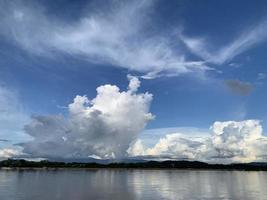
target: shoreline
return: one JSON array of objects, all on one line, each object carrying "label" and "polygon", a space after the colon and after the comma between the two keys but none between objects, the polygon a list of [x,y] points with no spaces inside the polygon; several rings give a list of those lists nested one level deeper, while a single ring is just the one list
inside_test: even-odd
[{"label": "shoreline", "polygon": [[38,161],[29,161],[21,159],[17,160],[10,159],[8,160],[0,161],[0,170],[48,170],[52,171],[61,170],[97,170],[104,169],[108,170],[112,169],[129,170],[192,170],[209,170],[232,171],[267,171],[267,163],[243,163],[221,164],[212,164],[196,161],[161,161],[156,161],[138,162],[132,163],[120,162],[122,163],[113,162],[102,164],[94,162],[70,162],[56,162],[45,160],[37,162]]},{"label": "shoreline", "polygon": [[152,168],[154,167],[148,168],[128,168],[120,167],[116,168],[108,167],[95,167],[97,168],[91,167],[86,168],[80,167],[81,168],[77,167],[0,167],[0,171],[62,171],[66,170],[73,171],[85,170],[83,171],[100,170],[123,170],[127,171],[144,170],[144,171],[149,170],[153,170],[157,171],[159,170],[166,171],[170,170],[168,171],[230,171],[228,172],[236,171],[251,172],[256,171],[267,172],[267,169],[230,169],[216,168],[218,169],[212,168]]}]

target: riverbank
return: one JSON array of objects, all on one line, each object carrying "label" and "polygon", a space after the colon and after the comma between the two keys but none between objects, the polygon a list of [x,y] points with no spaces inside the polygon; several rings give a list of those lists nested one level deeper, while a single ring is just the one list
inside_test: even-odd
[{"label": "riverbank", "polygon": [[189,169],[196,170],[225,170],[260,171],[267,171],[267,163],[245,163],[223,164],[210,164],[202,162],[194,161],[161,161],[163,162],[155,161],[151,161],[131,163],[116,163],[114,162],[106,164],[95,163],[83,163],[73,162],[69,163],[61,162],[53,162],[45,160],[36,162],[36,161],[19,160],[13,159],[7,159],[9,160],[0,161],[0,169],[3,170],[49,170],[72,169],[174,169],[181,170],[186,169],[191,170]]}]

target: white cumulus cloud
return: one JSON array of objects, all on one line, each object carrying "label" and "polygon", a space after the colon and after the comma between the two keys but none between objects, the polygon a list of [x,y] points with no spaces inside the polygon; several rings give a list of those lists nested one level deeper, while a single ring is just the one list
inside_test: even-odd
[{"label": "white cumulus cloud", "polygon": [[267,155],[267,137],[263,136],[262,131],[262,127],[258,120],[247,120],[243,121],[239,121],[215,122],[210,129],[211,135],[207,135],[200,137],[192,137],[180,133],[168,134],[164,137],[160,138],[158,142],[152,147],[148,147],[145,145],[145,141],[137,140],[128,150],[129,155],[134,156],[139,156],[148,158],[165,159],[184,159],[223,163],[232,162],[243,162],[262,161],[266,161]]},{"label": "white cumulus cloud", "polygon": [[19,149],[11,148],[2,148],[4,149],[0,149],[0,160],[10,158],[17,156],[21,154],[21,151],[17,150]]},{"label": "white cumulus cloud", "polygon": [[37,116],[33,117],[32,122],[25,127],[26,133],[33,137],[32,141],[21,144],[23,148],[23,152],[34,157],[55,158],[84,158],[93,156],[100,158],[121,158],[126,156],[126,151],[129,147],[130,143],[137,138],[139,133],[143,130],[147,123],[155,117],[149,111],[150,104],[152,100],[152,95],[148,93],[136,93],[140,83],[137,78],[130,76],[129,90],[125,91],[121,91],[116,85],[104,85],[97,88],[97,94],[95,98],[90,100],[85,96],[76,96],[73,101],[68,107],[69,115],[66,117],[60,115],[52,116]]},{"label": "white cumulus cloud", "polygon": [[245,120],[247,121],[234,122],[236,121],[220,122],[215,122],[211,128],[213,134],[211,140],[211,144],[215,151],[218,158],[225,158],[230,160],[239,162],[240,161],[255,161],[259,160],[266,159],[267,141],[267,137],[263,136],[262,133],[263,129],[258,120]]}]

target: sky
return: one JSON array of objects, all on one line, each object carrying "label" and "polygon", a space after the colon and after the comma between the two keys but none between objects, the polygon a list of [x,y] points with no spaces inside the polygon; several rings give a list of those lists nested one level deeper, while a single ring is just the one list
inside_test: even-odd
[{"label": "sky", "polygon": [[16,0],[12,1],[0,0],[0,159],[12,158],[77,159],[81,158],[112,159],[138,158],[145,159],[182,159],[221,163],[238,162],[267,161],[267,141],[266,130],[267,124],[266,58],[267,46],[267,2],[258,0],[254,1],[238,0],[234,1],[148,0],[129,1],[125,0],[79,0],[75,1],[65,0]]}]

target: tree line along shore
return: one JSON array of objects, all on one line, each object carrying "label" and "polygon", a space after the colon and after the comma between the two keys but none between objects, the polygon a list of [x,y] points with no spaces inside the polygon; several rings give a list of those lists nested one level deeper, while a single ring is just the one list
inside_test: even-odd
[{"label": "tree line along shore", "polygon": [[9,159],[7,160],[0,161],[0,168],[4,169],[5,168],[19,168],[17,169],[24,168],[86,168],[114,168],[137,169],[190,169],[225,170],[237,170],[260,171],[267,171],[267,163],[246,163],[224,164],[210,164],[202,162],[194,161],[161,161],[163,162],[158,161],[154,161],[130,162],[125,163],[123,162],[113,162],[104,164],[93,162],[88,163],[84,162],[81,163],[77,162],[55,162],[46,160],[38,161],[30,161],[22,159]]}]

